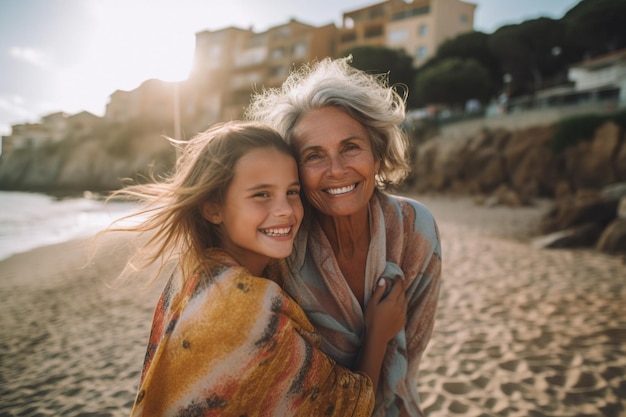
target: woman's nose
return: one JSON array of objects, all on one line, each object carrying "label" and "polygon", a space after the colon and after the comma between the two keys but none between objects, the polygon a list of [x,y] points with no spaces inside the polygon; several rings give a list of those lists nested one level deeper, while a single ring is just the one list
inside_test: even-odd
[{"label": "woman's nose", "polygon": [[345,162],[341,156],[340,155],[336,155],[334,156],[330,156],[329,159],[329,171],[334,175],[340,174],[344,172],[345,170]]}]

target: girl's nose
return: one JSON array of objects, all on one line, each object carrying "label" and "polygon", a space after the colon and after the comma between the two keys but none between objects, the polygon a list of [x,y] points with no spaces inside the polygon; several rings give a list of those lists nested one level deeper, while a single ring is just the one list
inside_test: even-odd
[{"label": "girl's nose", "polygon": [[285,196],[284,197],[278,198],[275,203],[274,209],[274,213],[278,216],[288,216],[294,213],[294,209],[290,200]]}]

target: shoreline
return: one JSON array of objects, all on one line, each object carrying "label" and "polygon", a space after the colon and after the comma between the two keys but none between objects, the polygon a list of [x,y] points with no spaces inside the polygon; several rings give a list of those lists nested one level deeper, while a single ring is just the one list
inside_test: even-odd
[{"label": "shoreline", "polygon": [[[401,194],[418,200],[432,211],[437,221],[452,222],[459,225],[473,229],[478,233],[526,242],[537,236],[536,227],[541,216],[547,209],[551,200],[537,200],[534,205],[515,208],[500,206],[488,207],[476,205],[471,197],[463,196],[423,195],[405,194]],[[89,233],[84,231],[80,236],[58,241],[36,245],[0,258],[0,263],[7,260],[13,256],[26,254],[32,251],[49,246],[61,245],[75,241],[88,243],[97,232]],[[512,211],[516,213],[515,217],[510,215]]]}]

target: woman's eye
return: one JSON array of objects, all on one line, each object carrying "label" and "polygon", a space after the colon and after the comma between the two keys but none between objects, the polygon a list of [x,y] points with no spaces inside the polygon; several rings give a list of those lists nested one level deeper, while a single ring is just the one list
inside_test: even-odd
[{"label": "woman's eye", "polygon": [[321,163],[324,159],[322,155],[315,153],[303,156],[300,160],[300,165],[317,165]]},{"label": "woman's eye", "polygon": [[358,150],[361,148],[356,144],[347,144],[344,149],[344,151],[353,151]]}]

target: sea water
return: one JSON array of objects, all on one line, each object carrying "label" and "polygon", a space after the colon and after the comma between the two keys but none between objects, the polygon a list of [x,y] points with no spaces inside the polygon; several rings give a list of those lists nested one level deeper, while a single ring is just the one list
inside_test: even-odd
[{"label": "sea water", "polygon": [[115,201],[106,203],[101,199],[94,198],[90,196],[59,198],[43,194],[22,192],[14,192],[0,191],[0,260],[5,259],[14,254],[25,252],[38,247],[92,236],[109,225],[113,221],[123,216],[132,213],[137,207],[135,203]]}]

